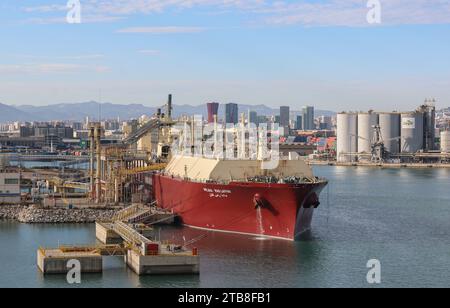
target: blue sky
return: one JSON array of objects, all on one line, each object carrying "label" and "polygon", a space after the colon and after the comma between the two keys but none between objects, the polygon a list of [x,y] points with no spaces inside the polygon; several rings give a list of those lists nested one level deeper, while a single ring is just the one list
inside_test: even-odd
[{"label": "blue sky", "polygon": [[367,24],[367,0],[314,0],[295,1],[227,0],[82,0],[82,24],[66,23],[67,0],[2,1],[0,5],[0,102],[13,105],[26,104],[41,105],[96,100],[118,103],[141,103],[147,105],[160,105],[169,93],[173,93],[177,104],[202,104],[210,101],[264,104],[271,106],[290,105],[295,109],[307,104],[330,110],[406,110],[416,107],[427,97],[437,97],[439,106],[450,106],[450,0],[381,0],[381,24]]}]

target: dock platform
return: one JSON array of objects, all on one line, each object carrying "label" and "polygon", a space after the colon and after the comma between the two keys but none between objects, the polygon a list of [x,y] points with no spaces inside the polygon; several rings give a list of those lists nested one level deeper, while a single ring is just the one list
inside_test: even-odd
[{"label": "dock platform", "polygon": [[69,260],[76,260],[80,262],[81,266],[81,273],[101,273],[103,269],[103,259],[101,254],[96,251],[85,251],[65,252],[60,249],[46,249],[40,248],[37,252],[37,260],[38,268],[45,274],[66,274],[71,269],[67,267]]},{"label": "dock platform", "polygon": [[57,249],[39,249],[37,253],[37,261],[39,269],[45,274],[63,274],[71,270],[66,266],[70,260],[80,261],[82,273],[101,273],[103,269],[103,256],[123,256],[126,264],[138,275],[192,274],[196,275],[200,273],[200,260],[197,248],[189,250],[184,247],[171,243],[152,240],[153,236],[153,228],[142,223],[152,218],[154,223],[160,223],[159,219],[166,221],[172,219],[173,214],[158,212],[151,208],[135,205],[119,212],[112,222],[96,222],[96,238],[104,245],[90,246],[62,246]]},{"label": "dock platform", "polygon": [[155,275],[188,274],[193,274],[195,275],[200,273],[199,264],[199,258],[192,253],[164,254],[149,256],[144,256],[133,250],[128,250],[125,260],[126,264],[138,275]]}]

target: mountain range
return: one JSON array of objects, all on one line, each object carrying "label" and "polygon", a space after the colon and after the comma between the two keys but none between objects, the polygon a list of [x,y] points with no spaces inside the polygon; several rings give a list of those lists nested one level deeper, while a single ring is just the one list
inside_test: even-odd
[{"label": "mountain range", "polygon": [[[88,116],[92,119],[98,119],[100,114],[101,119],[113,119],[120,118],[120,120],[126,120],[138,118],[144,114],[151,115],[156,112],[157,107],[150,107],[139,104],[124,104],[100,103],[92,101],[90,102],[48,105],[46,106],[37,106],[27,105],[13,106],[0,103],[0,123],[5,123],[19,121],[50,121],[54,120],[69,121],[84,121]],[[206,105],[193,106],[191,105],[174,105],[174,116],[177,117],[181,115],[200,115],[207,116]],[[264,105],[245,105],[239,105],[239,112],[246,112],[249,110],[255,111],[260,115],[270,116],[279,114],[279,109],[275,109]],[[327,115],[334,115],[335,112],[323,110],[315,110],[316,116]],[[223,103],[219,109],[219,114],[223,117],[225,110]],[[292,111],[293,116],[301,113],[299,111]]]}]

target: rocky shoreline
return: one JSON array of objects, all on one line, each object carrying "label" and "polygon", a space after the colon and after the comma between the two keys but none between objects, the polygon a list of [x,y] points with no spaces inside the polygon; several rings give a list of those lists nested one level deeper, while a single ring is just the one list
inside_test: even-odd
[{"label": "rocky shoreline", "polygon": [[19,206],[13,205],[15,206],[10,205],[10,206],[9,206],[4,205],[0,206],[0,220],[18,220],[19,215],[21,211],[26,209],[27,208],[23,206]]},{"label": "rocky shoreline", "polygon": [[14,220],[23,223],[35,224],[56,223],[93,223],[96,221],[106,221],[111,220],[116,212],[116,210],[111,208],[101,209],[94,209],[90,208],[82,209],[70,209],[58,208],[48,209],[38,208],[34,206],[0,206],[0,220]]}]

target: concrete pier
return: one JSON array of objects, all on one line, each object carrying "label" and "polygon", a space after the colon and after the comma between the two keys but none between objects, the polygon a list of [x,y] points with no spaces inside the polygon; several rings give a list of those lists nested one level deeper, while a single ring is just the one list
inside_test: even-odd
[{"label": "concrete pier", "polygon": [[113,231],[112,227],[112,223],[98,222],[96,222],[96,237],[101,243],[109,245],[110,244],[120,244],[124,241],[123,240],[117,233]]},{"label": "concrete pier", "polygon": [[154,241],[154,231],[152,227],[142,223],[152,218],[155,223],[170,221],[174,218],[174,214],[134,205],[117,213],[112,221],[96,223],[96,238],[105,245],[87,246],[77,246],[59,247],[59,249],[39,249],[37,255],[38,266],[44,274],[65,274],[71,269],[67,267],[69,260],[76,260],[80,262],[82,273],[100,273],[103,269],[102,256],[124,256],[125,262],[137,275],[197,274],[200,272],[198,249],[194,248],[190,251],[179,245],[167,242]]},{"label": "concrete pier", "polygon": [[149,256],[144,256],[133,250],[129,250],[125,258],[125,262],[137,275],[164,275],[187,274],[199,274],[200,270],[199,265],[199,257],[191,254],[178,254],[168,255],[168,254]]},{"label": "concrete pier", "polygon": [[37,264],[39,269],[45,274],[66,274],[71,268],[67,268],[69,260],[76,260],[80,262],[81,266],[81,273],[101,273],[103,269],[103,262],[101,254],[94,252],[83,252],[79,251],[75,252],[65,252],[60,249],[39,249],[37,252]]}]

